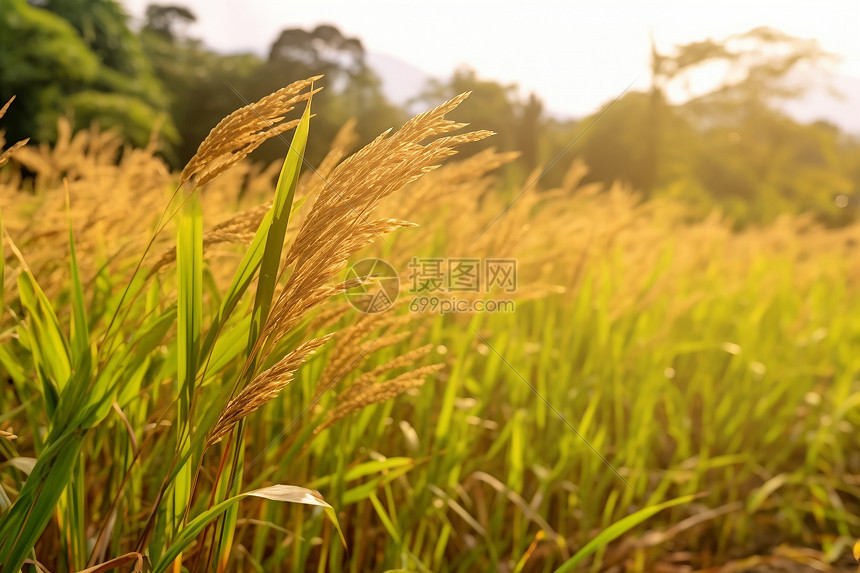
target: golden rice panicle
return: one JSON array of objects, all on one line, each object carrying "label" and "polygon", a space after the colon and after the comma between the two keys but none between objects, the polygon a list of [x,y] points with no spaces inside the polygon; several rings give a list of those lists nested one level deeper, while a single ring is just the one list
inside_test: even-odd
[{"label": "golden rice panicle", "polygon": [[295,82],[251,104],[244,106],[223,119],[214,127],[198,148],[197,152],[186,165],[180,176],[180,186],[195,178],[195,187],[203,185],[234,164],[244,158],[268,139],[282,134],[296,127],[300,120],[281,123],[296,104],[307,100],[322,88],[313,89],[304,93],[299,93],[323,76],[317,76]]},{"label": "golden rice panicle", "polygon": [[292,380],[297,369],[331,338],[330,334],[303,343],[270,368],[259,374],[233,398],[228,402],[211,432],[207,442],[209,446],[217,442],[232,429],[235,424],[277,396]]},{"label": "golden rice panicle", "polygon": [[276,307],[277,312],[271,312],[262,333],[261,339],[266,341],[266,348],[270,349],[303,320],[307,313],[331,297],[362,286],[371,281],[366,277],[358,277],[338,283],[331,284],[319,280],[319,275],[312,269],[305,268],[293,274],[278,299],[291,301],[288,309],[283,305]]},{"label": "golden rice panicle", "polygon": [[[393,371],[410,366],[429,354],[433,348],[434,344],[427,344],[407,352],[362,374],[357,378],[343,391],[338,393],[337,404],[334,411],[330,411],[325,423],[314,429],[314,436],[332,425],[338,420],[378,400],[373,400],[365,403],[365,399],[372,397],[378,397],[388,393],[400,384],[402,391],[388,397],[393,397],[417,385],[414,381],[419,380],[423,383],[424,375],[439,370],[443,365],[437,364],[412,370],[389,382],[394,382],[385,390],[373,389],[373,385],[378,387],[388,383],[376,383],[382,376]],[[322,385],[323,376],[318,382],[312,403],[316,402],[318,398],[339,379],[335,378]],[[349,364],[346,369],[353,369],[355,365]],[[410,384],[403,384],[403,380],[411,380]],[[388,341],[393,344],[404,338],[400,336],[398,341]],[[342,377],[345,372],[341,371],[338,376]],[[332,413],[339,410],[338,415]]]},{"label": "golden rice panicle", "polygon": [[313,431],[315,435],[330,427],[340,420],[370,405],[390,400],[412,389],[423,385],[426,377],[443,369],[445,364],[433,364],[415,369],[383,382],[372,382],[370,374],[351,386],[339,396],[338,403],[328,414],[325,421]]},{"label": "golden rice panicle", "polygon": [[271,208],[272,201],[246,209],[218,224],[203,235],[204,246],[222,243],[250,243],[253,239],[266,214]]},{"label": "golden rice panicle", "polygon": [[[442,160],[456,153],[454,147],[461,144],[481,140],[493,134],[488,131],[475,131],[456,136],[439,138],[422,145],[427,138],[462,128],[465,124],[444,119],[444,115],[462,102],[468,94],[462,94],[436,108],[415,117],[389,137],[388,131],[345,160],[334,169],[320,193],[291,248],[286,264],[297,262],[301,263],[320,250],[321,242],[351,243],[347,251],[352,253],[364,246],[377,235],[370,216],[381,200],[440,165]],[[364,233],[364,237],[351,239],[356,233]]]},{"label": "golden rice panicle", "polygon": [[[2,132],[0,132],[0,167],[5,165],[16,151],[26,145],[29,140],[29,138],[19,141],[6,150],[2,150],[2,147],[5,143],[5,138],[2,137]],[[15,98],[13,95],[0,109],[0,118],[2,118]]]},{"label": "golden rice panicle", "polygon": [[[410,331],[388,333],[401,325],[415,320],[414,315],[397,315],[390,313],[372,315],[364,315],[353,324],[339,331],[337,344],[330,356],[323,371],[316,383],[316,387],[313,399],[315,400],[338,381],[351,371],[357,370],[366,359],[374,352],[403,341],[411,335]],[[374,339],[367,340],[369,333],[382,328],[386,329]]]},{"label": "golden rice panicle", "polygon": [[[151,152],[126,146],[118,130],[114,129],[101,130],[96,123],[88,129],[75,132],[70,118],[62,117],[57,119],[57,139],[52,145],[44,141],[36,146],[27,146],[15,155],[15,161],[36,175],[34,188],[45,189],[60,186],[63,178],[68,178],[71,184],[78,180],[91,179],[98,180],[98,177],[119,167],[117,158],[122,154],[122,162],[126,163],[126,157],[138,154],[146,157],[149,169],[147,175],[151,174],[154,168],[164,171],[164,166],[155,167]],[[133,179],[133,173],[124,173],[126,179]],[[104,201],[104,191],[100,188],[102,202],[109,203]],[[146,211],[141,207],[140,212]]]},{"label": "golden rice panicle", "polygon": [[315,332],[333,328],[350,310],[352,307],[349,303],[345,302],[340,304],[330,304],[313,317],[308,324],[307,332]]},{"label": "golden rice panicle", "polygon": [[2,118],[5,114],[8,109],[15,98],[14,94],[1,108],[0,106],[0,118]]},{"label": "golden rice panicle", "polygon": [[[388,198],[380,208],[384,213],[395,212],[406,218],[423,224],[430,223],[438,225],[439,221],[444,220],[445,235],[448,249],[470,246],[475,237],[479,235],[487,223],[480,214],[485,210],[496,181],[491,172],[513,161],[519,156],[519,152],[499,152],[491,146],[466,159],[449,163],[413,184],[407,197]],[[397,251],[390,255],[396,261],[401,262],[411,257],[411,253],[420,247],[421,235],[416,234],[399,242]],[[454,250],[449,255],[466,254]],[[504,206],[493,207],[501,211]]]},{"label": "golden rice panicle", "polygon": [[338,131],[331,143],[328,152],[316,169],[304,171],[301,176],[297,190],[297,196],[315,196],[325,184],[332,171],[354,147],[359,138],[356,128],[356,119],[349,119]]},{"label": "golden rice panicle", "polygon": [[[419,142],[426,138],[454,131],[466,127],[468,123],[460,123],[444,118],[445,114],[455,109],[471,95],[471,91],[462,93],[430,110],[417,115],[407,122],[398,133],[405,139]],[[489,135],[493,132],[485,132]]]},{"label": "golden rice panicle", "polygon": [[[435,346],[431,343],[413,349],[386,362],[377,366],[370,371],[359,377],[354,383],[350,385],[350,391],[354,391],[357,386],[363,386],[362,378],[363,380],[367,375],[371,381],[380,378],[386,373],[410,366],[429,354]],[[343,402],[348,392],[338,396],[338,402]]]},{"label": "golden rice panicle", "polygon": [[436,108],[411,120],[401,129],[389,137],[384,134],[344,161],[332,171],[292,244],[285,261],[285,266],[294,265],[286,284],[273,305],[264,333],[270,346],[292,329],[307,311],[343,288],[332,288],[330,283],[345,267],[349,257],[384,234],[413,224],[394,219],[370,219],[370,215],[381,200],[438,166],[443,159],[455,153],[454,147],[463,143],[480,140],[492,134],[486,131],[469,132],[459,136],[441,138],[422,144],[428,137],[463,128],[462,124],[444,119],[444,114],[457,106],[468,94],[463,94]]}]

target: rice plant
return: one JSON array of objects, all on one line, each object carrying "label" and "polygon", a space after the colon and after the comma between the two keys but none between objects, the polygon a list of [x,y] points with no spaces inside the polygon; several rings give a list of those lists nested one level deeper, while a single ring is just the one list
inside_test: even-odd
[{"label": "rice plant", "polygon": [[[320,78],[307,78],[239,110],[217,124],[181,173],[170,173],[151,147],[130,149],[111,132],[77,132],[61,121],[55,147],[12,144],[0,157],[0,215],[3,239],[0,368],[8,384],[0,399],[0,559],[1,570],[308,571],[461,571],[684,570],[798,563],[824,571],[844,558],[859,532],[860,459],[856,456],[860,362],[857,358],[860,225],[828,231],[801,217],[738,233],[718,215],[691,224],[682,207],[669,201],[642,202],[632,189],[581,184],[588,167],[575,160],[559,189],[544,189],[533,173],[518,189],[507,186],[496,173],[517,155],[488,149],[461,161],[449,161],[459,147],[492,135],[448,119],[467,93],[422,114],[353,153],[352,125],[344,126],[320,165],[305,166],[302,153],[313,132],[312,105]],[[378,278],[346,273],[351,262],[368,256],[384,258],[408,285],[412,258],[516,259],[519,282],[515,293],[460,293],[471,301],[503,295],[516,303],[516,312],[424,313],[412,310],[407,292],[386,313],[361,314],[344,297]],[[246,157],[267,138],[291,136],[284,163],[261,168]]]}]

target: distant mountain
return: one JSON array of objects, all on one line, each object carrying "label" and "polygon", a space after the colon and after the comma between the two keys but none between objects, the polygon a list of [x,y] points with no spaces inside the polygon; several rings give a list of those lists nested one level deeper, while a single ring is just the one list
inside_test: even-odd
[{"label": "distant mountain", "polygon": [[396,57],[388,55],[375,53],[366,53],[366,60],[369,66],[375,70],[382,82],[383,93],[391,102],[401,106],[422,92],[426,84],[433,76]]}]

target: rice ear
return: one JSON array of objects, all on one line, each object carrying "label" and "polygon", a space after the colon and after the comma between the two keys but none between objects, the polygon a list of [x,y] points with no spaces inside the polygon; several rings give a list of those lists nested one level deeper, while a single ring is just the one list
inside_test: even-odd
[{"label": "rice ear", "polygon": [[316,76],[295,82],[251,104],[244,106],[223,119],[213,128],[198,148],[197,152],[186,165],[181,173],[179,185],[194,180],[194,187],[202,186],[237,162],[241,160],[269,138],[277,136],[298,126],[299,120],[282,123],[287,113],[294,109],[296,104],[309,99],[322,88],[313,89],[304,93],[299,93],[323,76]]},{"label": "rice ear", "polygon": [[[488,137],[492,132],[478,131],[457,135],[445,135],[466,125],[443,118],[446,113],[452,110],[469,95],[462,94],[430,111],[415,117],[395,133],[385,133],[331,170],[289,250],[281,272],[292,266],[287,281],[273,305],[261,335],[263,357],[285,336],[295,329],[308,312],[332,296],[364,283],[370,279],[361,277],[338,283],[333,282],[351,256],[380,236],[396,229],[415,225],[396,219],[370,217],[381,200],[440,165],[442,160],[455,153],[456,146]],[[209,444],[217,442],[240,420],[273,398],[292,379],[293,373],[307,356],[328,340],[327,336],[302,345],[268,370],[258,375],[228,403],[210,435]],[[390,398],[422,383],[424,375],[437,371],[438,365],[425,367],[384,382],[350,387],[330,423],[364,406]],[[227,117],[201,146],[200,160],[189,162],[186,172],[195,174],[199,182],[232,159],[231,153],[240,153],[221,144],[224,134],[231,132],[231,120]],[[408,332],[381,337],[377,344],[384,346],[401,341]],[[389,369],[404,366],[404,359],[369,374],[374,380]],[[219,150],[223,158],[213,164],[209,150]],[[382,320],[388,324],[398,323],[405,318],[392,315]],[[427,353],[429,349],[423,348],[418,353],[408,355],[407,363]],[[309,85],[310,79],[293,85],[295,91]],[[240,110],[237,114],[249,122],[247,113]],[[268,113],[281,114],[281,110],[273,109]],[[370,319],[365,326],[379,323]],[[198,165],[210,170],[198,170]]]},{"label": "rice ear", "polygon": [[381,382],[374,381],[378,370],[372,371],[361,377],[338,398],[338,403],[333,409],[328,411],[325,421],[314,429],[314,436],[330,427],[340,420],[370,405],[387,401],[396,397],[411,389],[422,386],[425,381],[425,377],[440,371],[444,368],[444,364],[434,364],[414,369],[389,380]]},{"label": "rice ear", "polygon": [[271,347],[298,323],[306,312],[339,290],[331,287],[330,283],[345,267],[351,256],[381,236],[398,228],[415,225],[401,220],[372,218],[373,212],[381,200],[439,166],[442,160],[455,153],[455,146],[490,136],[492,132],[478,131],[454,136],[440,137],[425,143],[428,138],[462,128],[465,124],[444,119],[445,113],[452,110],[467,97],[467,92],[409,121],[399,130],[390,134],[386,132],[345,160],[332,170],[290,248],[282,268],[292,265],[293,271],[273,307],[264,333]]},{"label": "rice ear", "polygon": [[218,419],[207,440],[207,447],[217,443],[222,437],[230,432],[235,424],[273,399],[291,382],[297,369],[310,358],[330,339],[332,335],[327,335],[313,339],[302,344],[270,368],[259,374],[232,399],[227,404]]},{"label": "rice ear", "polygon": [[[0,167],[4,166],[15,152],[19,149],[23,147],[29,142],[29,138],[17,142],[7,149],[5,150],[0,149]],[[0,118],[2,118],[15,98],[14,94],[0,109]],[[0,136],[0,146],[1,148],[4,140]]]}]

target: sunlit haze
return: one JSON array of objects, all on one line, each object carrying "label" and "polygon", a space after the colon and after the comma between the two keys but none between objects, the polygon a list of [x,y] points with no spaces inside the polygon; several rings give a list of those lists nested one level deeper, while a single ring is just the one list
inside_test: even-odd
[{"label": "sunlit haze", "polygon": [[[481,77],[518,84],[524,91],[536,91],[554,113],[584,115],[618,94],[632,82],[634,88],[647,86],[651,33],[664,52],[674,45],[709,38],[720,39],[764,24],[798,37],[818,39],[822,47],[842,58],[832,69],[839,74],[860,78],[860,1],[838,0],[813,4],[769,1],[717,2],[669,0],[660,2],[554,1],[519,2],[439,0],[429,3],[372,0],[361,2],[338,0],[303,2],[179,0],[197,15],[198,21],[188,31],[220,51],[252,50],[263,54],[282,29],[289,27],[309,27],[323,22],[335,24],[347,35],[360,37],[369,52],[392,55],[429,74],[445,79],[461,63],[475,68]],[[141,18],[149,0],[123,0],[134,17]]]}]

